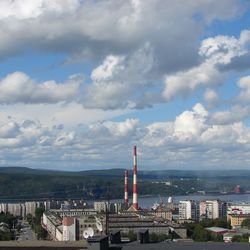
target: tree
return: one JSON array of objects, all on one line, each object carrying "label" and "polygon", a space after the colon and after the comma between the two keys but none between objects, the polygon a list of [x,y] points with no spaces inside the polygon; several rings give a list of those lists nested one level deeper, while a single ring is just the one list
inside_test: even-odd
[{"label": "tree", "polygon": [[37,236],[37,239],[41,240],[46,239],[47,235],[47,231],[40,225],[36,225],[35,227],[35,231]]},{"label": "tree", "polygon": [[212,234],[211,236],[211,240],[214,241],[219,242],[223,242],[223,235],[219,234]]},{"label": "tree", "polygon": [[243,221],[241,226],[243,227],[247,227],[246,228],[250,229],[250,219],[246,219],[244,220]]},{"label": "tree", "polygon": [[43,207],[38,207],[37,209],[36,207],[35,214],[35,224],[40,224],[41,222],[41,218],[45,210]]},{"label": "tree", "polygon": [[158,242],[159,240],[159,238],[157,234],[153,232],[153,233],[150,234],[150,242]]},{"label": "tree", "polygon": [[47,235],[47,231],[41,226],[41,218],[43,214],[44,210],[43,206],[38,208],[36,208],[35,213],[35,217],[34,217],[30,214],[28,214],[26,218],[28,222],[31,226],[34,231],[35,231],[37,239],[46,239]]},{"label": "tree", "polygon": [[135,241],[137,238],[136,234],[132,231],[130,230],[128,233],[128,237],[130,241]]},{"label": "tree", "polygon": [[201,225],[197,224],[194,229],[193,238],[196,241],[203,241],[201,242],[208,241],[210,239],[210,235],[208,231],[204,229]]}]

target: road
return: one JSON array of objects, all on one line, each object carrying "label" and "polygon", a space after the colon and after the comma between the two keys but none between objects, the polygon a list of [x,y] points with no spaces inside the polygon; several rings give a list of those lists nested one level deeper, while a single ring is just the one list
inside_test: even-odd
[{"label": "road", "polygon": [[30,227],[28,223],[29,222],[23,221],[21,221],[21,225],[22,227],[20,233],[20,235],[19,235],[17,240],[19,241],[30,240],[36,240],[36,238],[35,234],[31,228]]}]

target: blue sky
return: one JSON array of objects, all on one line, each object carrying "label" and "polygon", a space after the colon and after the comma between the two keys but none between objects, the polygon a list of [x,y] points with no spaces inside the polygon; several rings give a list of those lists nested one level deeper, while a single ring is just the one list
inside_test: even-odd
[{"label": "blue sky", "polygon": [[138,147],[138,162],[141,169],[204,169],[233,168],[246,169],[250,167],[250,118],[250,1],[226,0],[190,0],[184,5],[182,0],[117,1],[43,0],[2,0],[0,4],[0,61],[1,65],[0,78],[0,166],[23,166],[37,168],[68,170],[100,169],[107,168],[128,168],[132,166],[132,148],[135,143]]}]

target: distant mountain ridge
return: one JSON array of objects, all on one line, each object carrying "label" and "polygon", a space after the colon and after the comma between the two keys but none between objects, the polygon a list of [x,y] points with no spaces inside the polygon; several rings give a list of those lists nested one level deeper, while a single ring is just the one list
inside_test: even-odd
[{"label": "distant mountain ridge", "polygon": [[[243,177],[250,178],[250,170],[227,170],[229,171],[221,170],[154,170],[156,171],[150,170],[143,170],[138,172],[138,176],[142,178],[151,179],[181,178],[212,178],[235,177]],[[0,167],[0,173],[11,174],[20,174],[35,175],[72,176],[95,176],[106,177],[104,176],[111,177],[119,177],[123,176],[125,169],[115,169],[93,170],[71,171],[52,170],[44,169],[36,169],[25,167],[12,166],[14,167]],[[129,175],[132,175],[132,170],[133,169],[129,170]]]},{"label": "distant mountain ridge", "polygon": [[[52,199],[56,198],[69,199],[79,198],[84,199],[107,199],[107,188],[110,184],[112,191],[109,198],[122,198],[124,189],[124,169],[87,170],[83,171],[73,172],[50,170],[36,169],[14,166],[16,167],[0,167],[0,199],[4,200],[7,199]],[[250,171],[246,170],[234,170],[230,171],[220,170],[216,171],[204,170],[195,171],[191,170],[159,170],[151,171],[138,171],[138,188],[140,191],[140,195],[162,195],[166,196],[191,194],[202,190],[215,193],[224,192],[232,192],[234,187],[239,184],[247,190],[250,190],[250,185],[249,181],[250,175]],[[129,171],[129,193],[132,194],[132,167]]]}]

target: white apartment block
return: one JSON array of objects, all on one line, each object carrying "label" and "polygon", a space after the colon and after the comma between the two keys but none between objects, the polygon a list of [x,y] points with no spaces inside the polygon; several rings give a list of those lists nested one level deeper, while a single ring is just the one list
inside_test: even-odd
[{"label": "white apartment block", "polygon": [[10,203],[8,204],[8,208],[7,210],[9,213],[14,215],[15,216],[22,216],[23,212],[22,211],[22,205],[19,203]]},{"label": "white apartment block", "polygon": [[179,201],[179,220],[196,220],[196,205],[195,201],[190,200],[186,200],[184,201]]},{"label": "white apartment block", "polygon": [[94,210],[95,210],[99,213],[104,212],[108,209],[109,212],[114,213],[118,213],[122,208],[122,203],[115,203],[109,202],[109,203],[106,201],[97,201],[99,202],[94,202]]},{"label": "white apartment block", "polygon": [[8,204],[6,203],[1,203],[0,206],[0,212],[7,213],[8,211]]},{"label": "white apartment block", "polygon": [[35,214],[35,211],[38,206],[37,202],[33,201],[34,202],[25,202],[26,211],[26,215],[31,214],[34,218]]},{"label": "white apartment block", "polygon": [[226,203],[219,200],[206,200],[204,201],[200,201],[200,219],[205,218],[214,219],[221,218],[224,216],[226,216]]}]

